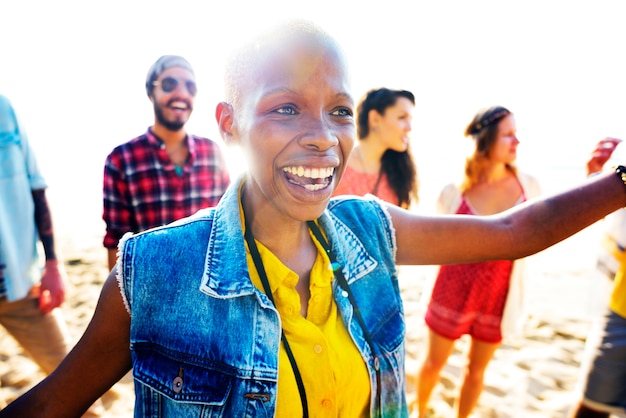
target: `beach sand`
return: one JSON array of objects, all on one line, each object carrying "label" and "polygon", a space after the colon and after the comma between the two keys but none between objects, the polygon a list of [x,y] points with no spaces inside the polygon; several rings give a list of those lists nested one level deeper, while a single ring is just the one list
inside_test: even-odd
[{"label": "beach sand", "polygon": [[[563,417],[575,400],[575,390],[586,337],[590,329],[591,320],[602,305],[602,295],[598,298],[600,280],[593,266],[598,242],[598,227],[594,225],[581,233],[533,257],[529,262],[530,272],[527,282],[527,297],[529,316],[523,336],[514,342],[503,345],[497,352],[486,373],[484,390],[475,413],[475,417],[541,417],[550,418]],[[106,276],[105,251],[101,246],[101,235],[84,236],[82,241],[58,239],[69,280],[67,300],[63,308],[72,336],[77,340],[87,325],[93,313],[102,284]],[[407,323],[407,398],[410,403],[415,402],[415,376],[418,360],[424,349],[423,305],[419,301],[425,283],[434,272],[434,267],[403,267],[400,281]],[[12,400],[40,380],[43,376],[12,339],[0,331],[0,406]],[[457,393],[467,340],[463,338],[458,342],[432,398],[433,417],[452,417],[453,405]],[[131,417],[134,398],[132,380],[129,373],[103,399],[104,417]]]}]

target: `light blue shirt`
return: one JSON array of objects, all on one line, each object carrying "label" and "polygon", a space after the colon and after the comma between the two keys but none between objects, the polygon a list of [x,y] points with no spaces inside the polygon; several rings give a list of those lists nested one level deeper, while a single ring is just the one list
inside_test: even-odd
[{"label": "light blue shirt", "polygon": [[38,235],[34,219],[34,204],[31,191],[46,188],[46,183],[40,172],[34,155],[28,143],[26,133],[20,124],[10,103],[6,97],[0,95],[0,263],[4,266],[2,272],[8,300],[16,300],[25,297],[32,286],[40,280],[41,276],[37,246]]}]

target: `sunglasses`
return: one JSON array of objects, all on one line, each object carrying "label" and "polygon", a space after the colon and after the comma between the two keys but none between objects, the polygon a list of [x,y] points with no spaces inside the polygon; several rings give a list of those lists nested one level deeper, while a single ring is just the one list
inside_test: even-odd
[{"label": "sunglasses", "polygon": [[162,90],[166,93],[170,93],[175,90],[178,86],[180,82],[183,82],[187,90],[191,96],[195,96],[197,92],[197,86],[195,82],[190,80],[180,80],[176,78],[172,77],[164,77],[162,80],[153,82],[153,86],[160,86]]}]

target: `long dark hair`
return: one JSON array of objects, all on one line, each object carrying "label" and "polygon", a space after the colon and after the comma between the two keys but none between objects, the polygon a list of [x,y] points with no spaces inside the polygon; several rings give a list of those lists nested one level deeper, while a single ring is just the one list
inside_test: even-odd
[{"label": "long dark hair", "polygon": [[[381,171],[387,178],[389,185],[398,197],[398,206],[407,207],[412,203],[418,201],[418,182],[416,166],[409,146],[405,152],[398,152],[390,149],[386,150],[381,159]],[[405,97],[415,106],[414,94],[406,90],[393,90],[386,88],[369,90],[361,100],[357,108],[357,134],[360,141],[368,136],[370,132],[368,113],[372,110],[377,111],[380,115],[384,115],[386,109],[396,104],[398,98]]]}]

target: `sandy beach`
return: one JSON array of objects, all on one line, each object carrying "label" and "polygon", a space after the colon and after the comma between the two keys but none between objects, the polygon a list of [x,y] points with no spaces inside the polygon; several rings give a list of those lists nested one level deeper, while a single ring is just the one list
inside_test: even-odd
[{"label": "sandy beach", "polygon": [[[530,272],[527,283],[527,297],[529,316],[523,336],[516,341],[503,345],[488,368],[485,381],[485,389],[474,416],[487,418],[530,417],[554,418],[562,417],[574,401],[576,384],[586,336],[591,326],[591,320],[602,305],[601,281],[593,268],[599,235],[598,224],[559,244],[529,259]],[[67,301],[62,308],[68,322],[72,336],[77,340],[92,316],[102,284],[106,276],[105,252],[100,243],[101,236],[95,233],[78,241],[60,235],[59,242],[69,280]],[[409,403],[415,400],[415,375],[418,361],[424,346],[423,305],[420,298],[425,283],[434,272],[434,267],[402,268],[401,285],[407,321],[407,394]],[[11,338],[0,331],[0,406],[8,403],[41,379],[42,375]],[[458,343],[432,399],[433,417],[452,417],[453,406],[463,365],[463,353],[468,341],[462,339]],[[103,400],[105,417],[131,417],[134,397],[131,376],[127,375]]]}]

